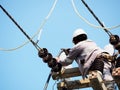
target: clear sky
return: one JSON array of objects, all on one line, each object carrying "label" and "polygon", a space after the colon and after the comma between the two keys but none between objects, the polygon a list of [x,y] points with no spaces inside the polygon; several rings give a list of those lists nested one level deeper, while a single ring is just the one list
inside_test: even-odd
[{"label": "clear sky", "polygon": [[[48,49],[50,53],[52,53],[54,57],[57,56],[60,51],[61,48],[68,48],[73,46],[72,41],[72,35],[75,29],[80,28],[84,29],[88,34],[88,37],[94,41],[102,48],[109,43],[109,38],[108,36],[103,29],[98,28],[91,26],[88,24],[77,15],[74,10],[72,5],[71,0],[0,0],[0,3],[11,15],[25,31],[31,38],[40,28],[42,23],[45,19],[52,7],[55,1],[57,1],[54,9],[50,16],[47,20],[42,28],[42,33],[38,45],[42,48],[44,47]],[[38,57],[38,52],[34,46],[30,43],[28,43],[23,47],[19,49],[12,51],[0,51],[0,90],[43,90],[45,84],[48,77],[49,71],[50,73],[50,68],[48,68],[47,64],[43,63],[42,59]],[[106,27],[112,27],[120,24],[120,0],[85,0],[86,2]],[[0,48],[8,49],[15,48],[22,45],[22,44],[28,40],[23,34],[16,26],[6,15],[0,8]],[[76,7],[80,15],[81,15],[86,19],[92,24],[99,26],[98,22],[96,21],[87,9],[82,3],[81,0],[74,0],[75,4]],[[51,77],[47,90],[53,90],[53,86],[55,82]],[[120,28],[116,28],[109,31],[113,33],[113,34],[117,34],[120,35]],[[38,36],[34,37],[34,41],[37,41]],[[77,66],[74,61],[73,66]],[[55,90],[57,90],[55,84],[54,89]],[[90,89],[82,89],[85,90],[92,90]]]}]

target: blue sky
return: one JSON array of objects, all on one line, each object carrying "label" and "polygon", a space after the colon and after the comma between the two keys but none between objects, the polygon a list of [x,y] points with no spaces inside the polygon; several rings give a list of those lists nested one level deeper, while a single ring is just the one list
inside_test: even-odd
[{"label": "blue sky", "polygon": [[[109,43],[109,38],[108,36],[103,29],[97,28],[89,25],[78,16],[75,12],[72,5],[71,0],[0,0],[0,3],[12,16],[25,31],[31,38],[40,28],[43,21],[44,21],[55,1],[57,1],[56,5],[53,11],[42,28],[42,33],[38,45],[42,48],[44,47],[48,49],[50,53],[52,53],[54,57],[57,56],[60,51],[61,48],[68,48],[73,46],[72,41],[72,35],[75,29],[79,28],[83,28],[88,34],[88,37],[94,41],[102,48]],[[43,63],[41,58],[38,57],[38,52],[35,48],[30,42],[23,47],[19,49],[12,51],[0,51],[0,90],[43,90],[46,81],[49,73],[50,72],[50,68],[48,68],[47,64]],[[112,27],[120,24],[120,20],[119,17],[120,17],[119,8],[120,0],[85,0],[86,2],[90,7],[93,11],[104,24],[107,27]],[[0,8],[0,48],[8,49],[15,48],[21,45],[28,40],[23,34],[14,24],[5,14]],[[91,23],[97,26],[99,26],[98,22],[94,19],[94,18],[82,3],[81,0],[74,0],[75,4],[76,7],[79,13]],[[51,77],[47,90],[52,90],[54,82]],[[120,35],[120,28],[116,28],[112,30],[109,31],[115,34]],[[38,36],[37,36],[32,40],[37,41]],[[77,66],[74,61],[73,66]],[[54,90],[57,90],[55,85]],[[82,89],[85,90],[92,90],[90,89]]]}]

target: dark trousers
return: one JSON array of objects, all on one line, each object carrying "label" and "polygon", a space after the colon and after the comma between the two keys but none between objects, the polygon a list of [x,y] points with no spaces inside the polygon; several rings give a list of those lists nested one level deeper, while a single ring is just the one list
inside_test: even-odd
[{"label": "dark trousers", "polygon": [[104,66],[103,59],[102,58],[99,58],[95,59],[90,68],[89,71],[92,71],[97,70],[101,72],[102,74],[103,72]]}]

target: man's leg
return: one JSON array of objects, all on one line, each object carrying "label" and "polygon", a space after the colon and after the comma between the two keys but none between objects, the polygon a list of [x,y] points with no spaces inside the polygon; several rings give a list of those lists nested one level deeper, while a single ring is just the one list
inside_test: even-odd
[{"label": "man's leg", "polygon": [[104,67],[103,74],[103,78],[105,82],[105,84],[108,90],[115,90],[115,81],[113,79],[111,72],[111,63],[108,63],[104,62]]}]

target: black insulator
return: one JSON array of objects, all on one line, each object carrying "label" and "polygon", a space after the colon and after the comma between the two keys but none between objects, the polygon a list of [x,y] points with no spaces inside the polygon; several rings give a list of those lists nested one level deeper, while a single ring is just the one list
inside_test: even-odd
[{"label": "black insulator", "polygon": [[109,41],[112,45],[114,45],[118,44],[119,40],[119,36],[117,35],[111,35]]},{"label": "black insulator", "polygon": [[42,48],[44,49],[40,49],[38,53],[38,56],[41,58],[45,57],[46,55],[47,57],[48,51],[46,48]]},{"label": "black insulator", "polygon": [[46,55],[43,59],[43,62],[47,63],[51,61],[52,59],[53,58],[51,53],[48,53],[47,56]]},{"label": "black insulator", "polygon": [[[68,90],[68,88],[66,87],[62,87],[62,90]],[[72,90],[71,88],[70,90]]]},{"label": "black insulator", "polygon": [[56,66],[55,65],[52,69],[52,71],[57,72],[61,71],[62,67],[62,64],[61,63],[57,63]]},{"label": "black insulator", "polygon": [[120,42],[116,45],[114,45],[114,46],[116,50],[120,50]]},{"label": "black insulator", "polygon": [[120,67],[120,55],[116,60],[116,65],[115,66],[116,68]]},{"label": "black insulator", "polygon": [[57,63],[56,59],[54,58],[48,62],[48,66],[51,68],[55,67]]}]

